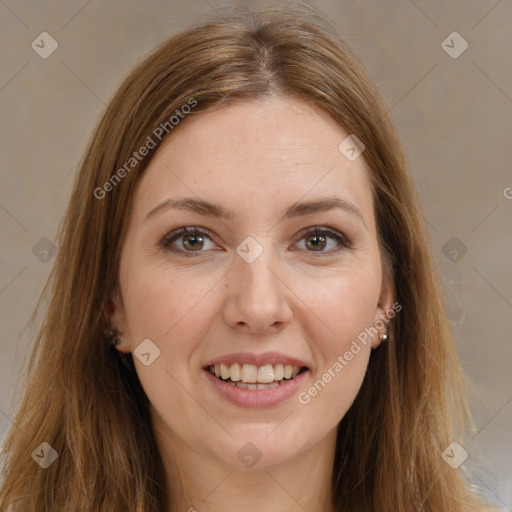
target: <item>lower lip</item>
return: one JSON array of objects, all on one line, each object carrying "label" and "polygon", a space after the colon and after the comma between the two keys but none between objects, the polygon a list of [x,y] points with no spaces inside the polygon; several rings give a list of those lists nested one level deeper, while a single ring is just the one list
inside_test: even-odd
[{"label": "lower lip", "polygon": [[272,388],[257,390],[252,390],[241,388],[218,379],[215,375],[211,374],[208,370],[204,370],[207,378],[219,395],[231,403],[237,406],[247,408],[266,408],[278,405],[297,393],[307,373],[307,369],[293,379],[283,381],[282,384]]}]

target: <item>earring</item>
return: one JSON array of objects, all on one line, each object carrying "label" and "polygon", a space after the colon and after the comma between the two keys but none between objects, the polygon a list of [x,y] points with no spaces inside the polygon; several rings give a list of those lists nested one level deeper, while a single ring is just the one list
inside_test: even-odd
[{"label": "earring", "polygon": [[111,345],[118,346],[121,342],[119,336],[123,334],[123,332],[120,332],[115,329],[109,329],[105,331],[104,332],[105,340]]},{"label": "earring", "polygon": [[381,343],[382,341],[386,341],[388,339],[388,335],[384,333],[381,333],[380,335],[380,339]]}]

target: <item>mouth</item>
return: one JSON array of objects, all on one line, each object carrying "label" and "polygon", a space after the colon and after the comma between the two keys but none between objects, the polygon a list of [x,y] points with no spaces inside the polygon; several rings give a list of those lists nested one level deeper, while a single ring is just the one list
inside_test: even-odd
[{"label": "mouth", "polygon": [[210,365],[203,368],[223,382],[242,389],[255,390],[260,390],[271,389],[280,386],[285,382],[293,380],[308,369],[306,366],[301,367],[288,364],[265,364],[260,366],[252,364],[234,362],[230,364],[225,363]]}]

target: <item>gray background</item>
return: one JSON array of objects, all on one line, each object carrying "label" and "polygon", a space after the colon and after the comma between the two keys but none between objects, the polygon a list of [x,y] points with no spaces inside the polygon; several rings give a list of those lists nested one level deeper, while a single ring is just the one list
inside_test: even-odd
[{"label": "gray background", "polygon": [[[447,301],[458,349],[471,391],[470,399],[477,429],[468,448],[477,453],[462,465],[474,479],[475,489],[507,511],[512,511],[512,391],[511,362],[512,274],[509,267],[512,250],[512,137],[512,2],[505,0],[414,1],[410,0],[356,1],[323,0],[308,3],[334,24],[356,50],[381,88],[406,149],[412,172],[424,202],[425,210],[446,288]],[[17,400],[14,394],[34,330],[23,330],[40,294],[53,261],[52,242],[71,191],[72,182],[92,130],[119,83],[141,57],[166,38],[211,14],[222,2],[195,0],[184,2],[146,1],[56,1],[52,2],[0,0],[1,65],[0,104],[2,122],[0,196],[1,241],[0,306],[0,442],[12,422]],[[46,30],[58,43],[58,49],[45,60],[30,46]],[[286,2],[238,2],[239,7],[285,6]],[[460,53],[462,41],[448,35],[456,30],[470,46],[455,59],[444,50]]]}]

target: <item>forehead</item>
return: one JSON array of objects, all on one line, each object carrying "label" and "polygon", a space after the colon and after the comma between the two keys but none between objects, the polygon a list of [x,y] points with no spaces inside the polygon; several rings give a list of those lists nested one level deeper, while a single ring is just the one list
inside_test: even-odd
[{"label": "forehead", "polygon": [[255,101],[237,101],[195,115],[191,114],[174,129],[156,152],[140,180],[134,199],[134,215],[141,218],[157,204],[166,199],[192,196],[223,203],[241,216],[253,216],[256,209],[269,216],[296,201],[334,194],[353,203],[368,216],[372,214],[372,196],[368,169],[362,156],[351,162],[340,152],[339,145],[349,134],[325,113],[302,99],[279,97]]}]

